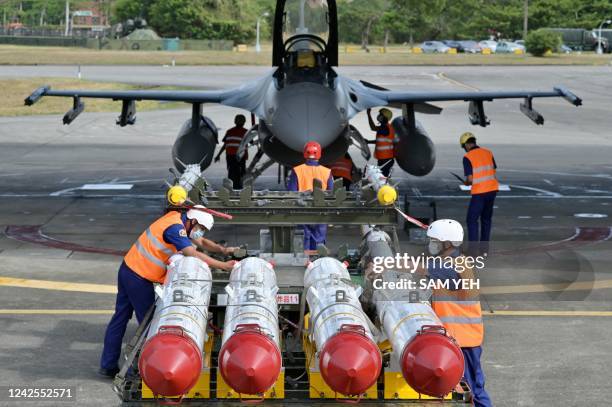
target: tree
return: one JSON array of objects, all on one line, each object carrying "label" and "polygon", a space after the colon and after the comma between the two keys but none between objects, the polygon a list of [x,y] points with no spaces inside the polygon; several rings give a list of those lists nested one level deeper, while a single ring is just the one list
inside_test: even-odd
[{"label": "tree", "polygon": [[560,47],[562,42],[560,34],[544,29],[541,29],[532,31],[527,35],[525,43],[526,45],[526,50],[535,56],[542,56],[549,52],[556,52]]},{"label": "tree", "polygon": [[389,6],[389,0],[340,0],[338,3],[338,27],[340,40],[344,42],[360,43],[362,47],[367,50],[369,44],[373,39],[381,40],[384,33],[384,28],[379,23]]},{"label": "tree", "polygon": [[479,10],[478,0],[465,0],[461,1],[445,0],[433,0],[425,2],[417,0],[392,0],[390,8],[394,17],[393,25],[397,31],[397,39],[404,37],[408,33],[408,40],[412,42],[417,41],[439,39],[462,38],[469,25],[475,10]]},{"label": "tree", "polygon": [[148,21],[149,14],[149,10],[152,5],[152,0],[117,0],[114,6],[112,22],[117,23],[130,19],[134,19],[140,17],[144,18]]},{"label": "tree", "polygon": [[150,14],[149,22],[156,30],[161,35],[167,37],[196,38],[202,38],[203,33],[210,31],[211,24],[207,16],[202,2],[195,0],[161,0],[155,2],[150,9],[149,16]]}]

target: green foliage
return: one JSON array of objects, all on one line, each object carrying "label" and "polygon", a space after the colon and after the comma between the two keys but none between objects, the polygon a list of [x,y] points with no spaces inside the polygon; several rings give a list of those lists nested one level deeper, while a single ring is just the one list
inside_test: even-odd
[{"label": "green foliage", "polygon": [[[387,38],[392,42],[398,43],[440,39],[484,39],[496,34],[502,38],[517,39],[523,36],[523,16],[525,0],[338,0],[339,35],[341,42],[380,44]],[[262,39],[267,40],[271,38],[275,0],[109,0],[112,5],[111,21],[115,23],[143,16],[161,36],[178,36],[182,38],[204,38],[217,39],[226,38],[241,42],[254,40],[256,21],[266,11],[270,15],[262,19]],[[606,18],[612,18],[612,0],[529,0],[529,30],[554,27],[595,29]],[[20,21],[27,26],[58,25],[64,21],[64,10],[65,0],[0,0],[0,13],[5,14],[7,21]],[[71,10],[89,7],[92,0],[70,0]]]},{"label": "green foliage", "polygon": [[[236,20],[229,19],[223,20],[217,18],[218,14],[214,12],[213,2],[204,2],[196,0],[155,0],[148,13],[149,24],[163,37],[174,37],[196,39],[229,39],[239,43],[251,40],[255,35],[254,25],[245,25]],[[229,18],[236,10],[225,10]]]},{"label": "green foliage", "polygon": [[[270,22],[275,0],[261,0],[255,1],[241,0],[119,0],[115,3],[114,12],[115,22],[124,21],[129,18],[144,17],[152,28],[162,37],[177,37],[187,39],[228,39],[239,43],[251,41],[255,36],[255,29],[256,19],[266,11],[270,13]],[[262,34],[265,39],[270,32],[269,28],[270,24],[262,24]]]},{"label": "green foliage", "polygon": [[34,0],[28,1],[10,0],[0,1],[0,19],[6,16],[7,22],[18,21],[29,27],[43,25],[47,26],[58,25],[64,21],[65,15],[65,0]]},{"label": "green foliage", "polygon": [[535,56],[543,56],[549,51],[556,51],[561,45],[561,35],[544,29],[540,29],[535,31],[531,31],[527,36],[525,42],[527,52],[528,52]]},{"label": "green foliage", "polygon": [[369,22],[370,25],[369,42],[381,42],[384,34],[384,27],[381,23],[382,18],[389,6],[389,1],[383,0],[339,0],[337,5],[338,7],[338,18],[339,34],[341,41],[352,43],[362,43]]},{"label": "green foliage", "polygon": [[193,0],[161,0],[153,3],[149,13],[150,17],[147,22],[163,37],[200,38],[201,34],[211,24],[206,15],[205,10],[201,1]]},{"label": "green foliage", "polygon": [[128,19],[134,19],[138,17],[143,17],[148,20],[148,11],[151,4],[151,0],[117,0],[114,5],[113,14],[113,19],[112,19],[114,23],[122,22]]}]

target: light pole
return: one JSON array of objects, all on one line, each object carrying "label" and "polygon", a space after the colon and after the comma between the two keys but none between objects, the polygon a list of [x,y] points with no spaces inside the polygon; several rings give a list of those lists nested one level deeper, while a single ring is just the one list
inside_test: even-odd
[{"label": "light pole", "polygon": [[70,15],[70,4],[69,0],[66,0],[65,5],[65,32],[64,36],[68,36],[69,35]]},{"label": "light pole", "polygon": [[257,53],[261,52],[260,37],[260,27],[261,19],[269,16],[269,12],[265,12],[257,19],[256,34],[256,51]]},{"label": "light pole", "polygon": [[602,35],[602,29],[603,25],[607,25],[612,24],[612,20],[608,19],[609,20],[603,20],[599,27],[598,35],[598,39],[597,54],[601,54],[603,53],[601,41]]},{"label": "light pole", "polygon": [[524,0],[523,27],[523,40],[525,40],[527,36],[528,32],[528,21],[529,11],[528,13],[529,5],[529,0]]}]

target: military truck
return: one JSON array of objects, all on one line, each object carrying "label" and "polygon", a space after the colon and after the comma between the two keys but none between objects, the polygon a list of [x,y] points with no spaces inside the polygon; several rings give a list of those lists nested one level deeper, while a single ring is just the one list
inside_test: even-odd
[{"label": "military truck", "polygon": [[[562,38],[562,42],[573,50],[580,51],[593,51],[597,49],[598,39],[597,30],[589,30],[577,28],[547,28],[547,30],[560,34]],[[602,34],[601,42],[603,51],[609,54],[610,50],[610,41]]]}]

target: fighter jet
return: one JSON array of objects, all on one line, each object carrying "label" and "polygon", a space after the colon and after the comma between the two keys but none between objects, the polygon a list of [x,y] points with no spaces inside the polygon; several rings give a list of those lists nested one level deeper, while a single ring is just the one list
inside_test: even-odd
[{"label": "fighter jet", "polygon": [[[203,114],[203,105],[215,103],[242,109],[252,113],[257,120],[241,144],[238,154],[242,154],[249,144],[257,146],[258,151],[248,169],[256,175],[273,163],[291,167],[302,162],[302,149],[307,141],[317,141],[323,148],[322,163],[329,164],[345,154],[350,145],[356,145],[365,159],[370,159],[370,151],[365,138],[349,123],[356,114],[369,108],[388,106],[402,108],[402,115],[392,122],[398,139],[395,152],[398,164],[405,171],[415,176],[427,175],[435,165],[435,147],[422,125],[415,118],[415,113],[439,114],[442,109],[429,103],[441,101],[468,101],[468,118],[473,125],[487,126],[489,121],[484,111],[484,103],[499,99],[524,99],[519,109],[536,124],[543,124],[544,118],[533,107],[533,98],[560,97],[577,106],[581,105],[581,99],[560,85],[549,91],[488,91],[456,92],[394,91],[363,81],[352,79],[338,74],[334,68],[338,66],[338,30],[337,9],[336,0],[277,0],[274,20],[272,70],[263,77],[235,88],[225,90],[155,91],[113,91],[53,90],[47,86],[36,89],[24,102],[30,106],[44,96],[73,97],[73,108],[66,113],[63,119],[64,124],[70,124],[84,109],[83,98],[103,98],[122,101],[122,111],[116,123],[120,126],[135,124],[136,102],[142,100],[179,101],[192,104],[192,116],[184,123],[173,146],[172,153],[175,167],[182,172],[185,164],[199,164],[204,171],[211,163],[218,140],[217,128],[211,119]],[[268,158],[257,166],[264,155]]]}]

